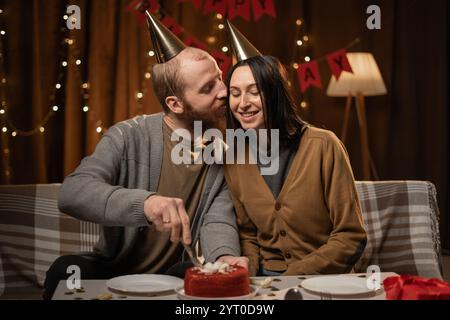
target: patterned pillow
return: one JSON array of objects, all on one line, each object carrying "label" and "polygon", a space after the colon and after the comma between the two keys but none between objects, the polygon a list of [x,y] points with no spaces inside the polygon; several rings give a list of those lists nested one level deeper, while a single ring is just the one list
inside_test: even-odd
[{"label": "patterned pillow", "polygon": [[79,221],[58,211],[57,206],[57,198],[60,184],[34,185],[0,186],[0,299],[31,299],[35,298],[40,299],[42,295],[42,286],[45,279],[45,273],[53,262],[60,256],[86,251],[91,251],[98,238],[99,227],[91,223]]},{"label": "patterned pillow", "polygon": [[372,182],[356,182],[366,231],[368,236],[368,242],[362,257],[356,266],[356,272],[366,272],[366,268],[370,265],[378,265],[382,272],[395,272],[399,274],[417,275],[442,279],[441,257],[438,220],[439,214],[436,197],[436,190],[432,183],[424,181],[392,181]]}]

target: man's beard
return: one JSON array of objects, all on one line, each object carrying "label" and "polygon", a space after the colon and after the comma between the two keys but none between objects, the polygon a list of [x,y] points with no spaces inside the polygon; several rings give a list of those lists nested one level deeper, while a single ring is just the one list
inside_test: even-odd
[{"label": "man's beard", "polygon": [[194,121],[201,121],[202,123],[203,130],[212,129],[212,128],[221,130],[222,131],[226,128],[226,121],[225,112],[216,109],[209,112],[199,112],[194,109],[187,101],[182,101],[185,108],[185,113],[184,111],[183,117],[186,122],[192,130],[194,127]]}]

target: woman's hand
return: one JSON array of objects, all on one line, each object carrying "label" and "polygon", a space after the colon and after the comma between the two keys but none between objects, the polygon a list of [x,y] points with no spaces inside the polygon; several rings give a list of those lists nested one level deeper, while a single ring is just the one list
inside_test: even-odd
[{"label": "woman's hand", "polygon": [[238,265],[243,267],[248,270],[249,263],[249,259],[245,256],[236,257],[234,256],[221,256],[216,260],[222,262],[227,263],[230,265]]}]

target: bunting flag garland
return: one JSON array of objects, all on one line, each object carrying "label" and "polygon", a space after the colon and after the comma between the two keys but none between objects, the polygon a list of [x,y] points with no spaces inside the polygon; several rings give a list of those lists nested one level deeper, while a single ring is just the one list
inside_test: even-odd
[{"label": "bunting flag garland", "polygon": [[166,15],[162,20],[161,22],[173,33],[178,37],[183,33],[184,29],[177,23],[175,19],[174,19],[168,15]]},{"label": "bunting flag garland", "polygon": [[276,13],[274,3],[273,1],[261,0],[252,0],[254,17],[255,17],[255,21],[257,21],[265,14],[274,18],[276,18]]},{"label": "bunting flag garland", "polygon": [[231,58],[222,52],[214,50],[209,50],[207,45],[193,36],[189,35],[188,35],[184,38],[183,42],[188,46],[195,47],[201,49],[210,53],[212,57],[216,59],[218,65],[224,75],[226,75],[231,65]]},{"label": "bunting flag garland", "polygon": [[348,72],[353,73],[352,67],[351,67],[347,57],[345,49],[342,49],[328,55],[327,58],[328,64],[332,73],[336,78],[338,80],[339,80],[340,76],[343,71],[347,71]]},{"label": "bunting flag garland", "polygon": [[[322,84],[321,77],[319,72],[318,63],[323,59],[316,59],[304,64],[301,64],[297,70],[300,87],[302,93],[306,91],[309,87],[313,86],[318,88],[322,88]],[[338,81],[343,71],[353,73],[353,70],[351,66],[347,57],[347,52],[345,48],[336,51],[325,56],[328,63],[329,68],[331,72],[336,78]],[[359,39],[356,39],[353,43],[359,42]]]},{"label": "bunting flag garland", "polygon": [[274,3],[274,0],[205,0],[204,2],[203,9],[201,8],[202,2],[201,0],[176,0],[181,3],[191,2],[196,9],[204,14],[217,13],[231,20],[235,19],[237,17],[241,17],[248,22],[251,20],[251,14],[252,10],[255,21],[258,21],[262,16],[267,15],[276,19],[276,11]]},{"label": "bunting flag garland", "polygon": [[314,61],[314,60],[307,63],[300,65],[298,69],[298,76],[301,89],[302,92],[305,92],[310,86],[314,86],[322,89],[322,85],[317,61]]},{"label": "bunting flag garland", "polygon": [[219,51],[214,50],[210,52],[211,56],[217,61],[219,67],[222,71],[223,75],[223,77],[226,77],[227,74],[232,62],[230,57],[220,51]]},{"label": "bunting flag garland", "polygon": [[218,13],[226,17],[228,0],[206,0],[203,10],[203,14]]},{"label": "bunting flag garland", "polygon": [[[237,17],[242,17],[245,21],[250,22],[251,18],[251,12],[252,10],[255,21],[260,20],[262,16],[267,15],[276,19],[276,12],[274,2],[274,0],[205,0],[202,10],[202,0],[177,0],[178,3],[184,3],[191,2],[195,9],[205,14],[216,13],[231,20],[235,19]],[[139,22],[142,23],[145,21],[145,11],[147,10],[152,13],[156,13],[161,7],[158,0],[133,0],[126,9],[137,16]]]},{"label": "bunting flag garland", "polygon": [[196,10],[200,10],[201,9],[202,1],[203,0],[178,0],[178,3],[189,2],[191,2],[194,6]]},{"label": "bunting flag garland", "polygon": [[188,46],[193,47],[204,50],[204,51],[208,51],[208,47],[201,41],[194,37],[195,36],[188,35],[188,36],[184,38],[183,42]]},{"label": "bunting flag garland", "polygon": [[250,20],[250,0],[229,0],[229,4],[228,19],[231,20],[239,16],[243,18],[245,21],[249,22]]},{"label": "bunting flag garland", "polygon": [[127,10],[132,12],[137,18],[140,24],[144,23],[145,19],[145,11],[147,10],[152,13],[156,13],[160,8],[160,5],[158,0],[134,0],[128,5]]},{"label": "bunting flag garland", "polygon": [[[301,92],[303,93],[311,87],[322,88],[322,81],[319,69],[318,63],[326,59],[331,72],[338,81],[343,71],[344,72],[354,73],[347,57],[347,49],[360,41],[358,37],[350,45],[326,55],[325,57],[313,60],[308,59],[306,63],[295,63]],[[207,14],[212,12],[219,13],[231,19],[238,17],[242,17],[245,21],[250,21],[251,9],[252,7],[255,20],[259,20],[265,14],[276,18],[274,0],[204,0],[203,13]],[[177,36],[181,38],[186,45],[198,48],[209,52],[216,60],[224,75],[226,75],[232,63],[231,58],[223,52],[217,50],[209,49],[208,45],[197,38],[185,32],[184,28],[178,24],[176,20],[164,12],[164,16],[161,21],[167,27]],[[161,8],[157,0],[135,0],[126,8],[132,11],[138,18],[139,22],[145,20],[145,10],[148,9],[155,13]],[[176,0],[181,3],[191,2],[197,10],[201,8],[202,0]],[[184,40],[182,36],[184,33]]]},{"label": "bunting flag garland", "polygon": [[[176,20],[165,12],[163,11],[164,16],[161,21],[161,22],[188,46],[199,48],[210,53],[216,60],[221,71],[226,75],[231,65],[231,58],[222,52],[210,49],[209,46],[195,37],[187,33],[182,26],[180,26]],[[125,10],[130,11],[136,16],[139,23],[143,23],[145,20],[145,10],[150,8],[152,13],[156,13],[158,10],[162,10],[157,0],[134,0]],[[177,0],[180,2],[193,2],[195,7],[202,1],[190,0]],[[226,0],[222,1],[226,4]],[[184,39],[182,36],[184,33]]]},{"label": "bunting flag garland", "polygon": [[[210,53],[216,60],[219,67],[224,75],[226,75],[232,63],[231,58],[222,52],[214,50],[209,50],[208,45],[191,35],[187,34],[182,40],[188,46],[195,47],[201,49]],[[178,36],[185,30],[172,18],[167,15],[161,22]]]}]

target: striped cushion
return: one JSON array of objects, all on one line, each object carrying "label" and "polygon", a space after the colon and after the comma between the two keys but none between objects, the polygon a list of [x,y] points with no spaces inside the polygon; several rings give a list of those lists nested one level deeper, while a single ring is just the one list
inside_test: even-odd
[{"label": "striped cushion", "polygon": [[433,183],[422,181],[385,181],[381,182],[357,182],[356,185],[361,205],[365,227],[368,237],[368,242],[362,257],[356,266],[357,272],[365,272],[368,265],[378,265],[382,271],[431,277],[442,278],[438,218],[439,214],[436,197],[436,191]]},{"label": "striped cushion", "polygon": [[[92,223],[79,221],[59,212],[57,208],[57,195],[60,184],[42,185],[0,186],[0,299],[21,298],[40,298],[46,271],[57,257],[84,251],[90,251],[98,239],[99,227]],[[384,271],[441,278],[438,212],[435,187],[430,183],[417,181],[387,181],[385,182],[360,182],[356,183],[362,209],[365,226],[368,236],[368,243],[363,255],[356,267],[356,272],[365,272],[368,266],[377,265]]]},{"label": "striped cushion", "polygon": [[56,258],[60,256],[85,251],[91,251],[98,238],[99,229],[97,225],[79,221],[69,216],[60,213],[57,208],[57,196],[60,184],[36,185],[0,186],[0,295],[1,299],[22,298],[40,298],[46,271]]}]

